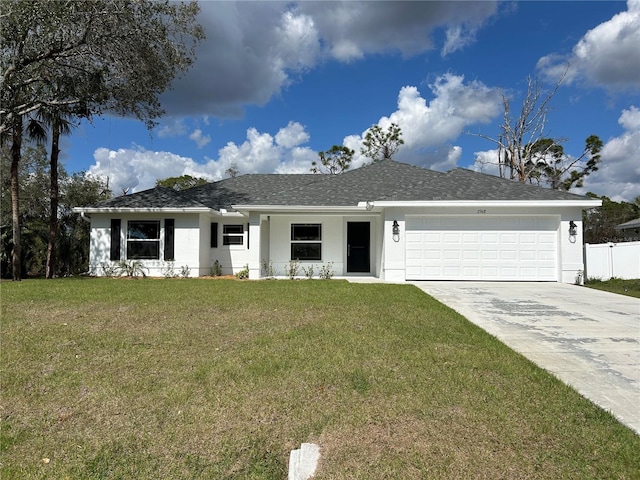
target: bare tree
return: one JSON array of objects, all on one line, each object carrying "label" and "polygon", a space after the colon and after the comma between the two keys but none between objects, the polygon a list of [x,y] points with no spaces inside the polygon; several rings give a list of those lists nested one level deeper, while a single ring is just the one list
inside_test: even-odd
[{"label": "bare tree", "polygon": [[494,143],[497,147],[497,163],[501,177],[524,182],[529,181],[532,175],[536,175],[536,169],[531,162],[535,147],[540,140],[545,137],[547,118],[550,108],[550,103],[565,77],[566,71],[551,91],[543,92],[543,86],[538,80],[531,77],[527,77],[527,89],[520,112],[517,117],[512,113],[510,98],[502,91],[502,99],[504,111],[503,123],[500,128],[501,132],[497,138],[481,134],[479,136]]}]

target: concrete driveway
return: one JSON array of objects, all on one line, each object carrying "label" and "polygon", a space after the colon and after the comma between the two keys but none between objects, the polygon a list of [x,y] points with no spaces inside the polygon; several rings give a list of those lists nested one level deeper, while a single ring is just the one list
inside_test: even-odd
[{"label": "concrete driveway", "polygon": [[633,298],[573,285],[554,283],[430,282],[411,282],[441,302],[449,306],[486,331],[575,389],[584,396],[616,416],[620,421],[640,434],[640,299]]}]

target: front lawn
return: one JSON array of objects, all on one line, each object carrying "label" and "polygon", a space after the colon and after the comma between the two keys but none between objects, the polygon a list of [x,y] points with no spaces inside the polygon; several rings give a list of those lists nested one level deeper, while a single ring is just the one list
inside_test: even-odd
[{"label": "front lawn", "polygon": [[316,479],[531,478],[638,478],[640,467],[640,437],[611,416],[417,288],[409,285],[353,284],[338,280],[254,281],[187,279],[59,279],[1,283],[2,340],[0,478],[63,478],[286,479],[289,452],[304,442],[319,443],[322,455]]},{"label": "front lawn", "polygon": [[589,279],[585,282],[585,286],[596,289],[607,291],[614,293],[640,298],[640,279],[630,279],[628,280],[614,278],[605,281],[596,279]]}]

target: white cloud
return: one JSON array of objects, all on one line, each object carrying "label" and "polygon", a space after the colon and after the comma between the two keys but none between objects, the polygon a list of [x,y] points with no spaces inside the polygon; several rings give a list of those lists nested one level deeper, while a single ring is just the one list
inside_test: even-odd
[{"label": "white cloud", "polygon": [[474,171],[498,176],[499,174],[498,161],[497,163],[498,150],[495,149],[491,150],[474,152],[475,158],[474,164],[469,168]]},{"label": "white cloud", "polygon": [[275,138],[276,144],[286,148],[292,148],[307,142],[310,138],[309,134],[307,133],[302,125],[296,122],[290,122],[287,126],[279,130]]},{"label": "white cloud", "polygon": [[203,135],[202,131],[200,129],[196,129],[188,136],[191,140],[195,141],[199,149],[200,149],[207,145],[211,141],[211,137],[208,135]]},{"label": "white cloud", "polygon": [[187,133],[187,128],[185,124],[184,119],[172,119],[171,121],[160,126],[157,130],[157,136],[160,138],[165,138],[181,136]]},{"label": "white cloud", "polygon": [[298,15],[293,11],[287,11],[282,14],[280,25],[276,27],[278,41],[276,49],[280,52],[277,57],[281,68],[286,69],[300,70],[314,66],[320,55],[320,43],[319,34],[315,27],[314,20],[308,15]]},{"label": "white cloud", "polygon": [[130,193],[153,187],[158,179],[188,174],[209,179],[215,178],[208,165],[199,165],[191,159],[168,152],[155,152],[140,148],[111,150],[106,148],[99,148],[94,153],[95,164],[89,168],[88,174],[108,180],[109,186],[115,195],[120,195],[124,190]]},{"label": "white cloud", "polygon": [[287,151],[283,162],[278,165],[274,171],[274,173],[283,174],[305,174],[310,173],[311,163],[318,158],[317,153],[316,152],[306,147],[295,147],[288,151]]},{"label": "white cloud", "polygon": [[[446,74],[437,78],[430,88],[434,98],[428,103],[415,86],[404,86],[398,94],[397,110],[379,120],[378,125],[385,131],[391,123],[396,123],[402,129],[402,137],[405,142],[396,155],[398,160],[440,170],[447,170],[454,167],[462,154],[461,147],[448,145],[460,136],[471,125],[489,122],[501,112],[501,96],[497,89],[490,88],[479,82],[464,83],[464,77],[451,74]],[[344,139],[344,145],[356,151],[354,167],[366,161],[359,154],[366,131],[359,136],[349,136]]]},{"label": "white cloud", "polygon": [[609,20],[588,31],[574,47],[571,55],[565,56],[554,53],[541,58],[538,63],[538,69],[549,78],[556,79],[565,71],[567,63],[569,67],[566,78],[567,84],[576,81],[583,81],[590,85],[596,85],[612,91],[629,89],[634,90],[640,89],[640,55],[638,50],[640,43],[640,0],[629,0],[627,4],[627,11],[617,14]]},{"label": "white cloud", "polygon": [[632,201],[640,195],[640,109],[634,106],[622,111],[618,123],[623,127],[624,131],[620,136],[613,138],[606,142],[601,152],[601,161],[598,170],[587,177],[584,183],[584,187],[580,191],[584,193],[590,191],[600,196],[604,195],[616,201]]},{"label": "white cloud", "polygon": [[309,173],[311,162],[317,158],[317,153],[309,148],[300,146],[310,138],[299,123],[291,122],[279,131],[275,138],[268,133],[260,133],[254,128],[247,129],[246,141],[239,145],[230,142],[219,150],[217,160],[205,157],[204,162],[197,162],[192,159],[169,152],[161,152],[137,148],[112,150],[105,148],[98,148],[94,153],[95,163],[89,168],[88,173],[104,179],[108,178],[111,190],[117,195],[125,191],[131,193],[151,188],[155,185],[156,180],[174,176],[189,175],[215,181],[225,177],[227,169],[235,165],[240,174],[255,173]]}]

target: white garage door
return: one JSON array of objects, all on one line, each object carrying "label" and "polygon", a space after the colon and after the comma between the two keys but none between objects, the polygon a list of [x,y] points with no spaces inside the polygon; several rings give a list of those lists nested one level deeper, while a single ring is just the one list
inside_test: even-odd
[{"label": "white garage door", "polygon": [[558,218],[546,216],[478,216],[406,216],[406,280],[505,280],[528,281],[557,281],[558,246],[557,242]]}]

